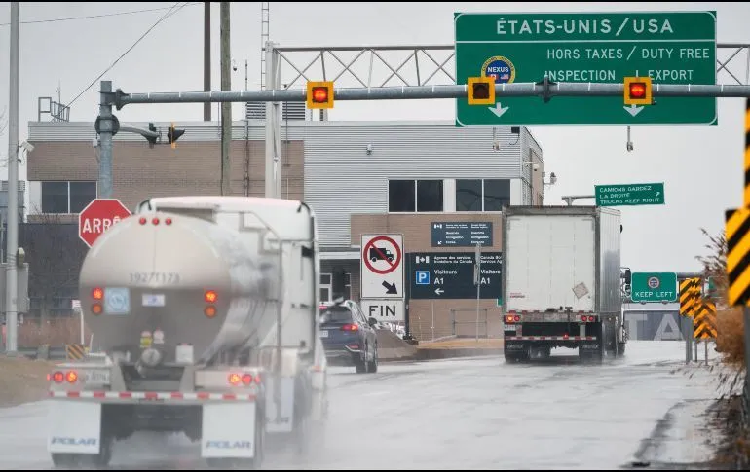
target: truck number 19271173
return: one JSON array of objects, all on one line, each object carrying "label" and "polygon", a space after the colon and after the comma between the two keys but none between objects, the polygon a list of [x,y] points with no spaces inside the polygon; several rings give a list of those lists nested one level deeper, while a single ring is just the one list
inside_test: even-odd
[{"label": "truck number 19271173", "polygon": [[180,277],[178,273],[174,272],[131,272],[130,277],[130,282],[134,284],[149,284],[153,283],[162,284],[178,284],[180,281]]}]

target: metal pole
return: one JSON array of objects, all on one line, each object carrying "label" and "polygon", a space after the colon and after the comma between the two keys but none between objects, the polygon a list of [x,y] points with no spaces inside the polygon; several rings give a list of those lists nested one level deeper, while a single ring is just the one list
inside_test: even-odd
[{"label": "metal pole", "polygon": [[[129,104],[140,103],[174,103],[263,101],[277,103],[281,101],[298,102],[306,102],[306,90],[279,90],[280,78],[276,76],[276,90],[271,90],[268,83],[265,90],[257,91],[248,91],[174,92],[120,93],[114,100],[119,107]],[[401,87],[334,89],[334,100],[370,100],[466,98],[468,94],[466,85],[443,86]],[[584,97],[603,96],[623,96],[623,84],[585,83],[561,83],[546,87],[533,83],[496,84],[496,96],[500,98],[508,96],[539,96],[543,97],[566,96],[580,96]],[[652,94],[656,97],[672,96],[687,97],[750,97],[750,86],[732,85],[654,85]],[[266,48],[267,60],[267,68],[274,71],[278,69],[278,56],[271,42]],[[275,58],[275,64],[271,62],[271,58]]]},{"label": "metal pole", "polygon": [[[204,2],[205,7],[204,14],[204,90],[208,92],[211,88],[211,70],[210,37],[211,28],[210,27],[210,2]],[[211,106],[209,101],[204,104],[204,122],[211,122]]]},{"label": "metal pole", "polygon": [[81,345],[85,347],[85,337],[84,322],[83,311],[81,307],[79,307],[78,310],[79,314],[80,326],[80,335]]},{"label": "metal pole", "polygon": [[6,279],[7,283],[6,302],[7,354],[15,354],[18,348],[17,341],[18,318],[17,267],[19,220],[19,204],[18,200],[19,174],[18,154],[19,150],[19,9],[19,2],[11,2],[10,72],[9,128],[8,177],[8,211],[7,266]]},{"label": "metal pole", "polygon": [[704,339],[703,341],[704,347],[704,353],[705,365],[708,365],[708,357],[707,359],[708,353],[708,344],[707,340]]},{"label": "metal pole", "polygon": [[[221,125],[222,129],[221,134],[221,175],[220,194],[223,196],[231,194],[230,181],[230,151],[232,127],[232,107],[230,102],[223,102],[221,109]],[[220,2],[220,19],[221,27],[220,31],[221,61],[221,87],[222,91],[231,91],[231,71],[230,36],[230,2]]]},{"label": "metal pole", "polygon": [[99,117],[100,121],[99,130],[99,144],[100,148],[99,157],[98,181],[97,196],[102,199],[108,199],[112,198],[112,189],[113,133],[113,121],[111,97],[112,87],[111,81],[100,81],[100,98]]},{"label": "metal pole", "polygon": [[434,335],[434,301],[432,301],[431,304],[431,339],[433,342],[435,338]]},{"label": "metal pole", "polygon": [[477,243],[475,257],[476,261],[476,271],[475,282],[477,285],[476,310],[475,333],[475,341],[478,342],[479,311],[480,301],[481,274],[481,243]]},{"label": "metal pole", "polygon": [[[266,127],[265,152],[265,198],[274,198],[276,194],[275,183],[276,183],[274,163],[274,127],[275,119],[274,115],[275,109],[272,103],[268,102],[266,105],[265,128]],[[272,91],[275,87],[273,60],[273,55],[274,44],[271,42],[267,42],[265,47],[266,61],[266,91]]]}]

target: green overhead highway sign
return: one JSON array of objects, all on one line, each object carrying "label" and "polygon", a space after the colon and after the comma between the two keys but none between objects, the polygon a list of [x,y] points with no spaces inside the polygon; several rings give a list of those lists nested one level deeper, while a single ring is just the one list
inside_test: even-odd
[{"label": "green overhead highway sign", "polygon": [[[716,11],[684,12],[506,14],[454,13],[456,84],[468,84],[468,78],[494,76],[497,84],[541,82],[546,75],[551,82],[576,82],[623,83],[625,77],[651,77],[654,84],[716,84]],[[624,105],[623,97],[587,97],[556,96],[546,103],[539,97],[512,97],[497,95],[496,105],[470,105],[467,98],[456,99],[456,125],[609,125],[718,124],[716,97],[658,97],[654,105]]]},{"label": "green overhead highway sign", "polygon": [[631,299],[633,302],[658,303],[668,303],[677,301],[678,297],[677,292],[677,275],[673,272],[633,272],[631,282]]},{"label": "green overhead highway sign", "polygon": [[661,204],[665,204],[664,193],[664,183],[651,183],[648,184],[599,185],[595,187],[596,206],[646,205]]}]

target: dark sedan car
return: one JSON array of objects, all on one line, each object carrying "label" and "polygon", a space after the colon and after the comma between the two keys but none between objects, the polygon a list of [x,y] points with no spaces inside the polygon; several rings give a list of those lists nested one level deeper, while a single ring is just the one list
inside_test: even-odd
[{"label": "dark sedan car", "polygon": [[378,352],[377,337],[374,326],[377,322],[373,317],[367,319],[355,302],[348,300],[335,303],[320,304],[319,311],[320,338],[324,347],[327,359],[331,364],[342,363],[346,365],[355,365],[357,373],[376,373],[378,368]]}]

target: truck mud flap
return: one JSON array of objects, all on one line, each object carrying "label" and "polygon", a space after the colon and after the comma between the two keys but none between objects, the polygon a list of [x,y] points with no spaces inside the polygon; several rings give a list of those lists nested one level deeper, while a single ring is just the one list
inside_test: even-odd
[{"label": "truck mud flap", "polygon": [[255,451],[256,402],[235,402],[226,404],[216,403],[203,405],[202,458],[253,458]]},{"label": "truck mud flap", "polygon": [[53,454],[99,454],[101,444],[101,404],[83,401],[52,401],[50,415],[51,427],[48,445],[49,452]]},{"label": "truck mud flap", "polygon": [[294,409],[295,379],[292,377],[281,377],[280,411],[277,416],[276,394],[275,396],[276,378],[270,378],[266,385],[266,416],[267,422],[266,429],[268,433],[288,433],[292,431],[294,423]]}]

